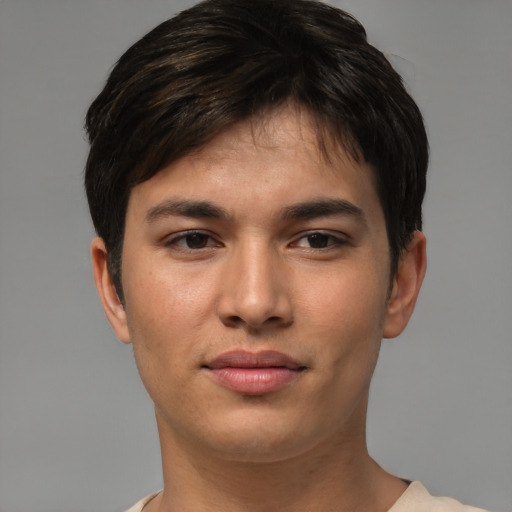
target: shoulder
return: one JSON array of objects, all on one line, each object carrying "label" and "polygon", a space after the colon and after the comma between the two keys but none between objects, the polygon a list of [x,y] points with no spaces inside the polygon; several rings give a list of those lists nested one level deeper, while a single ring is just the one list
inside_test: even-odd
[{"label": "shoulder", "polygon": [[485,510],[464,505],[454,499],[445,497],[437,497],[431,496],[421,483],[416,481],[411,483],[404,493],[388,512],[487,512]]},{"label": "shoulder", "polygon": [[126,512],[141,512],[145,505],[147,505],[152,499],[156,497],[159,493],[157,492],[145,497],[133,505],[132,507],[125,511]]}]

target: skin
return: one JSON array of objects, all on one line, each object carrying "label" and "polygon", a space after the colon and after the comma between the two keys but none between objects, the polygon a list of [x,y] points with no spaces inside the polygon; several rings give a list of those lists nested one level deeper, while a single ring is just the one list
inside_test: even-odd
[{"label": "skin", "polygon": [[[375,189],[371,167],[350,158],[340,147],[332,150],[328,162],[319,151],[308,115],[289,107],[261,119],[242,123],[223,133],[199,151],[176,161],[133,189],[128,205],[122,260],[123,305],[119,300],[108,272],[105,245],[99,237],[92,242],[92,255],[95,279],[105,311],[121,342],[131,343],[142,380],[154,402],[161,443],[164,474],[164,491],[144,511],[255,511],[264,510],[303,511],[388,510],[407,486],[403,481],[385,472],[367,454],[365,433],[368,392],[382,338],[398,336],[405,327],[413,310],[426,267],[424,234],[415,233],[407,251],[402,254],[397,275],[391,279],[389,249],[383,212]],[[272,350],[284,353],[305,367],[291,382],[274,392],[249,396],[228,389],[213,379],[205,364],[221,354],[236,349],[249,351]],[[342,200],[352,208],[320,215],[316,209],[297,215],[297,205]],[[205,202],[225,214],[214,218],[189,207],[191,202]]]}]

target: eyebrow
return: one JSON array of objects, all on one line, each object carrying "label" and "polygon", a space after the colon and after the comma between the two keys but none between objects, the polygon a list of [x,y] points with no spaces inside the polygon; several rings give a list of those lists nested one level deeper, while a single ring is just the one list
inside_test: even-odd
[{"label": "eyebrow", "polygon": [[[350,202],[342,199],[317,199],[284,207],[280,213],[280,217],[286,221],[305,220],[328,216],[350,216],[355,217],[366,224],[366,218],[362,209]],[[146,222],[151,223],[163,218],[171,216],[181,216],[193,218],[206,218],[222,220],[228,220],[231,216],[226,209],[207,201],[177,200],[171,199],[163,202],[148,210],[145,219]]]},{"label": "eyebrow", "polygon": [[351,216],[357,218],[361,221],[366,224],[366,217],[362,209],[350,202],[342,199],[318,199],[285,207],[280,214],[284,220],[304,220],[327,216]]},{"label": "eyebrow", "polygon": [[214,219],[227,220],[230,216],[226,210],[209,202],[205,201],[175,200],[171,199],[161,203],[150,209],[148,211],[145,217],[145,221],[150,223],[165,217],[174,216],[181,216],[195,218],[210,218]]}]

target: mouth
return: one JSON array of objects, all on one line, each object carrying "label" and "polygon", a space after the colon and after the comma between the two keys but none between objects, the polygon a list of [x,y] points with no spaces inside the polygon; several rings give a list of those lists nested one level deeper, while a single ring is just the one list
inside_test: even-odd
[{"label": "mouth", "polygon": [[262,395],[277,391],[288,385],[298,378],[307,368],[296,361],[288,355],[275,351],[261,351],[255,353],[243,350],[237,350],[224,353],[202,366],[218,384],[237,393],[245,395]]}]

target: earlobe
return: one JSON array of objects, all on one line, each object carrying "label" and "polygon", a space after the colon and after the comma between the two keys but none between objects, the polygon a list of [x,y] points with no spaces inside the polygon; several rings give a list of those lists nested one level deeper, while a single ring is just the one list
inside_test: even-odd
[{"label": "earlobe", "polygon": [[388,306],[383,331],[383,338],[393,338],[399,335],[405,328],[413,312],[426,269],[426,240],[425,235],[417,230],[407,248],[401,256],[397,273],[394,279],[392,288],[388,302]]},{"label": "earlobe", "polygon": [[107,251],[103,238],[96,237],[92,242],[91,247],[91,256],[95,283],[106,315],[115,332],[120,340],[125,343],[129,343],[130,339],[124,307],[118,296],[108,268]]}]

